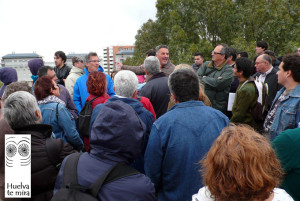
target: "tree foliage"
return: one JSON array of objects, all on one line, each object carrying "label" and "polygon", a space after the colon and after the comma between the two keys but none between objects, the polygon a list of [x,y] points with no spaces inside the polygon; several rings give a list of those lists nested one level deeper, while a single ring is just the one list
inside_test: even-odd
[{"label": "tree foliage", "polygon": [[264,40],[268,42],[270,47],[278,56],[295,51],[300,42],[300,0],[254,0],[250,1],[244,0],[157,0],[156,6],[157,10],[156,21],[148,20],[138,31],[136,37],[134,57],[126,60],[126,64],[139,65],[144,61],[146,50],[153,49],[160,44],[165,44],[169,46],[170,56],[171,61],[175,64],[184,63],[192,63],[193,53],[198,52],[203,52],[206,58],[210,60],[213,47],[220,43],[226,43],[239,51],[247,51],[253,58],[255,55],[255,49],[256,41]]}]

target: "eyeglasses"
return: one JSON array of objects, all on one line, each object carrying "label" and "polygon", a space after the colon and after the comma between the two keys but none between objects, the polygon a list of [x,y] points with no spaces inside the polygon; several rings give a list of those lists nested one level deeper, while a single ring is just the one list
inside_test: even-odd
[{"label": "eyeglasses", "polygon": [[89,60],[89,62],[99,63],[101,61],[97,60]]},{"label": "eyeglasses", "polygon": [[212,51],[212,54],[216,55],[214,54],[218,54],[222,55],[222,53],[217,53],[219,52]]},{"label": "eyeglasses", "polygon": [[264,63],[264,61],[260,61],[262,62],[255,62],[256,66],[257,65],[261,63]]}]

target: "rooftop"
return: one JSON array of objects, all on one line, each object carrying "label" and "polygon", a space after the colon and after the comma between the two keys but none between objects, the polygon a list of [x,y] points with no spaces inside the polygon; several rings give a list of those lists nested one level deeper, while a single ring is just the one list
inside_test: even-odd
[{"label": "rooftop", "polygon": [[28,58],[41,58],[43,57],[35,53],[11,53],[13,54],[8,54],[2,57],[2,59],[13,59]]}]

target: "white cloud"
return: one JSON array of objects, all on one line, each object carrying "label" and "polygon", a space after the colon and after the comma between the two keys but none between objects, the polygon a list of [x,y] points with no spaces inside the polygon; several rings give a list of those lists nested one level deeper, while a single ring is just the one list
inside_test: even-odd
[{"label": "white cloud", "polygon": [[78,53],[83,53],[91,51],[102,53],[102,48],[107,46],[116,45],[133,45],[137,31],[149,18],[154,19],[156,14],[155,0],[112,0],[108,1],[98,0],[21,0],[0,0],[0,25],[1,29],[0,36],[0,57],[10,53],[13,51],[17,53],[29,53],[34,51],[43,56],[46,61],[52,61],[54,52],[61,49],[67,53],[73,52]]}]

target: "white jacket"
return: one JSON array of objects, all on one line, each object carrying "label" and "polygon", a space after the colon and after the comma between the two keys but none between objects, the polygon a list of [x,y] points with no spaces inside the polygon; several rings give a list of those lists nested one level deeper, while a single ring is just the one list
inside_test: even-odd
[{"label": "white jacket", "polygon": [[72,99],[73,99],[73,91],[75,83],[78,78],[84,74],[84,70],[76,67],[74,66],[73,66],[67,78],[66,77],[65,86],[66,87],[70,94]]}]

